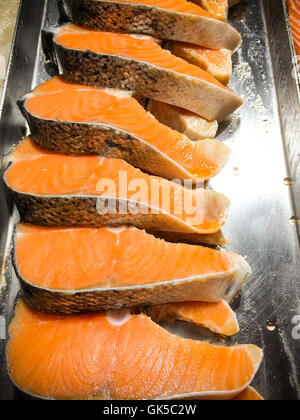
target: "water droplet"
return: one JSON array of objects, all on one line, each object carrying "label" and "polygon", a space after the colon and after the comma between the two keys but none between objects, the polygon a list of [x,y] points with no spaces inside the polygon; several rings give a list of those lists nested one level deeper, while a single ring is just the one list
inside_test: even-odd
[{"label": "water droplet", "polygon": [[238,176],[239,174],[239,168],[235,167],[234,166],[233,171],[234,176]]},{"label": "water droplet", "polygon": [[274,321],[268,320],[266,324],[266,328],[270,331],[275,331],[276,329],[276,325]]},{"label": "water droplet", "polygon": [[288,186],[293,184],[292,180],[288,177],[284,179],[284,183],[287,187]]}]

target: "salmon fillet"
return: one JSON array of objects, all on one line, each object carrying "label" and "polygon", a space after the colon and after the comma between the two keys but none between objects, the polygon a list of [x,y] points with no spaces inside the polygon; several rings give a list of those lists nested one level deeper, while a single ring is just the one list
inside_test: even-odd
[{"label": "salmon fillet", "polygon": [[[28,299],[28,303],[36,309],[44,312],[66,313],[96,310],[108,310],[136,306],[188,300],[219,301],[226,297],[227,292],[234,288],[238,290],[251,271],[249,266],[243,258],[231,252],[218,251],[200,246],[168,243],[138,229],[129,227],[113,228],[47,228],[20,224],[16,230],[14,242],[14,263],[16,271]],[[227,322],[230,315],[227,309],[221,306],[216,315],[215,324]],[[203,316],[207,316],[214,309],[202,308]],[[192,308],[187,307],[185,312],[193,312]],[[201,318],[201,314],[194,313],[195,317]],[[42,291],[47,291],[47,297]]]},{"label": "salmon fillet", "polygon": [[211,121],[216,119],[221,120],[241,106],[244,101],[215,79],[212,75],[163,49],[155,42],[149,39],[142,39],[133,35],[87,30],[71,24],[68,24],[50,31],[47,35],[53,37],[55,55],[64,78],[71,82],[101,87],[118,88],[124,88],[136,91],[145,96],[175,105],[192,111]]},{"label": "salmon fillet", "polygon": [[238,48],[241,42],[240,36],[236,30],[226,22],[217,19],[225,20],[225,15],[227,11],[227,4],[213,5],[213,0],[203,0],[206,8],[210,8],[211,13],[199,6],[188,1],[182,0],[106,0],[63,0],[64,10],[70,21],[80,26],[103,31],[135,33],[144,33],[161,38],[188,42],[214,49],[223,48],[234,50]]},{"label": "salmon fillet", "polygon": [[147,309],[147,313],[155,322],[180,320],[193,323],[200,326],[207,328],[216,333],[227,336],[231,336],[236,334],[239,332],[239,328],[236,316],[226,301],[221,301],[216,303],[191,301],[189,302],[170,303],[159,305],[155,305]]},{"label": "salmon fillet", "polygon": [[225,85],[229,84],[232,73],[232,52],[228,50],[224,49],[216,50],[209,49],[194,45],[186,43],[174,42],[170,47],[171,53],[183,59],[184,59],[190,63],[198,66],[212,75],[220,82]]},{"label": "salmon fillet", "polygon": [[170,181],[148,175],[133,167],[123,160],[102,158],[94,156],[84,156],[76,157],[56,154],[37,147],[29,138],[19,144],[15,150],[4,161],[9,166],[4,175],[5,182],[14,193],[25,222],[36,224],[50,224],[66,226],[95,223],[107,225],[133,224],[138,227],[156,230],[166,230],[188,233],[216,233],[222,228],[227,217],[229,201],[223,194],[201,188],[190,190]]},{"label": "salmon fillet", "polygon": [[132,315],[128,313],[88,314],[67,317],[42,314],[31,310],[20,300],[16,307],[14,318],[9,328],[9,341],[7,347],[7,357],[9,374],[18,388],[32,395],[50,399],[166,399],[192,397],[215,399],[232,399],[251,383],[260,365],[262,358],[262,352],[257,346],[245,345],[230,347],[218,347],[206,343],[180,338],[169,333],[143,315]]},{"label": "salmon fillet", "polygon": [[199,142],[192,142],[185,136],[160,123],[142,107],[130,92],[90,87],[68,83],[57,76],[39,86],[31,93],[25,96],[23,103],[24,112],[30,126],[33,140],[40,146],[59,153],[76,154],[96,154],[112,158],[122,158],[137,167],[151,173],[171,179],[177,178],[181,179],[206,180],[216,175],[227,162],[230,152],[228,147],[218,140],[207,140]]}]

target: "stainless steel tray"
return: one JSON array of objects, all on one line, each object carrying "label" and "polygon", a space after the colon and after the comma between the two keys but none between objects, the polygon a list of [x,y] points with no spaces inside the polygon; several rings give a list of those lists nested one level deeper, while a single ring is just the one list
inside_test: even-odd
[{"label": "stainless steel tray", "polygon": [[[231,241],[229,248],[246,256],[253,269],[253,274],[233,304],[240,322],[241,332],[227,343],[253,343],[262,347],[265,354],[264,362],[254,382],[254,386],[268,399],[300,399],[300,339],[297,340],[296,315],[300,315],[300,290],[299,225],[296,220],[300,215],[300,109],[297,82],[293,74],[293,51],[287,24],[286,8],[282,0],[247,0],[234,7],[231,12],[231,23],[241,32],[244,42],[234,61],[234,74],[231,85],[234,90],[245,98],[245,105],[236,115],[222,125],[219,136],[232,148],[232,157],[226,168],[211,184],[214,188],[228,195],[233,202],[225,232]],[[2,156],[27,133],[27,127],[16,105],[16,101],[22,94],[49,77],[42,54],[39,35],[41,27],[58,22],[58,13],[55,0],[22,0],[19,18],[1,106],[0,144]],[[18,292],[18,285],[9,260],[9,255],[12,227],[16,219],[15,211],[10,200],[1,188],[0,205],[0,218],[1,240],[0,256],[2,288],[0,292],[0,399],[21,399],[28,398],[14,388],[7,377],[5,359],[6,329],[12,310],[15,297]],[[172,325],[173,331],[195,338],[203,337],[201,329],[178,325]]]}]

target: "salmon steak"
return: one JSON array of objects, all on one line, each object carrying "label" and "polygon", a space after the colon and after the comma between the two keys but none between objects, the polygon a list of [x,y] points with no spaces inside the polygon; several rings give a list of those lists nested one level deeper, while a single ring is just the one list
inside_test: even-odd
[{"label": "salmon steak", "polygon": [[[117,32],[140,33],[152,35],[161,38],[188,42],[214,49],[223,48],[235,50],[241,45],[241,35],[229,24],[215,19],[224,17],[227,4],[209,5],[217,0],[203,0],[205,6],[209,7],[209,12],[201,7],[185,0],[102,0],[62,0],[64,11],[72,22],[80,26],[96,30]],[[219,3],[227,3],[227,0],[219,0]]]},{"label": "salmon steak", "polygon": [[[144,306],[161,303],[197,300],[212,302],[227,298],[239,289],[251,272],[250,267],[244,259],[236,254],[193,245],[168,243],[133,227],[105,228],[50,228],[19,224],[15,233],[13,258],[16,272],[24,292],[25,300],[30,306],[39,311],[64,314],[99,310],[104,311],[136,306]],[[212,317],[208,314],[214,308],[199,308],[195,306],[180,309],[195,319]],[[231,316],[221,304],[212,322],[224,329],[221,324],[225,324]],[[140,258],[143,249],[146,253]]]},{"label": "salmon steak", "polygon": [[160,123],[142,107],[130,92],[96,88],[68,83],[57,76],[39,86],[31,93],[25,96],[21,102],[21,106],[31,129],[31,138],[40,146],[58,153],[76,155],[91,155],[95,154],[111,158],[119,158],[125,160],[134,166],[153,174],[171,179],[207,180],[216,175],[227,162],[230,152],[229,148],[222,142],[217,140],[191,141],[185,136]]},{"label": "salmon steak", "polygon": [[160,122],[185,135],[190,139],[194,141],[212,139],[216,136],[218,129],[218,121],[208,121],[196,114],[181,108],[155,100],[149,100],[147,107],[148,111]]},{"label": "salmon steak", "polygon": [[61,27],[51,28],[44,31],[44,40],[45,50],[49,58],[57,62],[60,72],[64,79],[75,83],[93,86],[133,90],[144,96],[184,108],[198,114],[209,121],[216,120],[223,120],[243,104],[243,100],[219,82],[210,74],[198,67],[187,62],[164,49],[153,40],[142,38],[136,35],[95,31],[81,28],[72,24],[67,24]]},{"label": "salmon steak", "polygon": [[14,317],[9,327],[9,339],[7,347],[7,360],[10,377],[17,387],[28,394],[45,399],[68,400],[128,400],[189,398],[230,400],[242,392],[251,383],[259,368],[263,357],[261,349],[253,345],[238,345],[230,347],[215,346],[204,342],[181,338],[171,334],[144,315],[131,315],[125,311],[105,314],[91,313],[74,316],[41,314],[30,309],[20,300],[16,307]]},{"label": "salmon steak", "polygon": [[213,17],[222,21],[226,21],[227,20],[228,12],[228,0],[193,0],[193,3],[195,3],[200,6],[205,10],[209,12]]},{"label": "salmon steak", "polygon": [[120,159],[109,159],[96,156],[83,156],[77,157],[57,154],[38,147],[29,138],[19,144],[13,152],[5,158],[4,163],[7,168],[4,175],[5,183],[13,194],[22,219],[25,223],[54,226],[113,226],[127,224],[150,230],[181,232],[187,234],[215,234],[221,229],[226,220],[230,203],[224,195],[204,188],[190,189],[190,182],[187,188],[174,182],[146,174]]},{"label": "salmon steak", "polygon": [[192,323],[206,328],[217,334],[228,336],[233,336],[239,332],[239,325],[235,314],[227,302],[225,300],[218,302],[188,301],[184,302],[174,302],[158,305],[154,305],[147,309],[147,314],[156,322],[167,321],[171,322],[176,321],[183,321]]},{"label": "salmon steak", "polygon": [[170,47],[170,51],[175,55],[182,58],[192,64],[198,66],[212,75],[220,82],[225,85],[229,84],[232,73],[232,51],[224,49],[213,50],[190,44],[178,42],[173,42]]}]

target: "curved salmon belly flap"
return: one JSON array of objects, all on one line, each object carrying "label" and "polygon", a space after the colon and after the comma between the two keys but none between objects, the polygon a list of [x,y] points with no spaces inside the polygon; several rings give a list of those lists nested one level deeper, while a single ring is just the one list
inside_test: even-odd
[{"label": "curved salmon belly flap", "polygon": [[79,225],[111,225],[130,224],[147,229],[173,231],[188,233],[217,233],[226,221],[229,205],[229,201],[223,194],[201,188],[192,191],[174,182],[146,174],[119,159],[109,159],[92,156],[84,156],[76,157],[56,154],[39,148],[29,138],[24,141],[5,159],[9,165],[4,177],[6,183],[13,192],[23,221],[34,224],[66,226]]},{"label": "curved salmon belly flap", "polygon": [[189,302],[168,303],[160,305],[155,305],[147,309],[147,313],[155,322],[180,320],[196,324],[206,328],[218,334],[229,336],[235,335],[239,332],[239,328],[236,316],[226,301],[221,301],[216,303],[191,301]]},{"label": "curved salmon belly flap", "polygon": [[182,133],[192,140],[197,141],[215,138],[218,128],[218,122],[214,121],[210,122],[202,118],[196,114],[181,108],[168,104],[153,100],[149,100],[147,108],[148,110],[157,120],[173,129]]},{"label": "curved salmon belly flap", "polygon": [[220,171],[227,161],[229,156],[229,148],[219,140],[210,141],[192,142],[185,136],[160,123],[142,107],[130,92],[108,89],[94,88],[65,82],[58,76],[46,82],[24,97],[22,106],[30,127],[33,140],[40,146],[52,151],[74,155],[85,154],[97,154],[112,158],[122,158],[137,167],[151,173],[171,179],[175,178],[196,180],[201,179],[206,180],[214,176]]},{"label": "curved salmon belly flap", "polygon": [[184,0],[175,0],[171,1],[167,0],[118,0],[120,1],[110,0],[103,1],[95,0],[63,0],[65,10],[71,21],[81,26],[97,30],[117,32],[140,33],[144,33],[156,36],[163,39],[168,39],[188,42],[214,49],[225,48],[235,50],[241,45],[241,38],[239,34],[233,27],[226,23],[215,19],[215,17],[199,6]]},{"label": "curved salmon belly flap", "polygon": [[99,314],[88,314],[66,317],[41,314],[28,309],[20,300],[16,307],[15,316],[9,328],[10,338],[7,347],[7,357],[9,374],[18,388],[32,395],[50,399],[166,399],[190,397],[232,399],[251,383],[258,369],[262,359],[262,352],[257,346],[247,345],[228,347],[217,347],[206,343],[180,338],[169,333],[143,315],[136,315],[110,313],[106,316]]},{"label": "curved salmon belly flap", "polygon": [[[16,271],[28,299],[28,303],[37,310],[49,312],[51,305],[55,308],[54,312],[71,313],[74,305],[76,311],[108,310],[128,307],[194,299],[208,301],[220,301],[232,287],[239,288],[250,273],[249,265],[239,256],[230,252],[217,251],[199,246],[168,243],[138,229],[128,227],[114,228],[46,228],[20,224],[17,228],[14,241],[14,263]],[[218,313],[212,321],[224,328],[230,314],[220,306]],[[202,316],[210,317],[211,308],[202,308]],[[196,306],[194,312],[196,317],[201,318],[200,309]],[[47,303],[42,290],[45,290],[49,298]],[[79,310],[78,299],[82,292],[81,306]],[[86,297],[86,306],[83,305]]]},{"label": "curved salmon belly flap", "polygon": [[207,72],[173,55],[168,51],[163,49],[155,42],[150,39],[144,39],[133,35],[86,30],[70,23],[47,33],[53,36],[55,53],[63,77],[69,81],[86,85],[134,90],[145,96],[185,108],[198,114],[209,120],[221,120],[241,106],[244,101],[228,89]]},{"label": "curved salmon belly flap", "polygon": [[186,43],[174,42],[170,47],[170,51],[175,55],[183,59],[184,59],[190,63],[198,66],[212,75],[220,82],[225,85],[229,84],[232,73],[232,52],[228,50],[224,49],[215,50],[209,49]]}]

